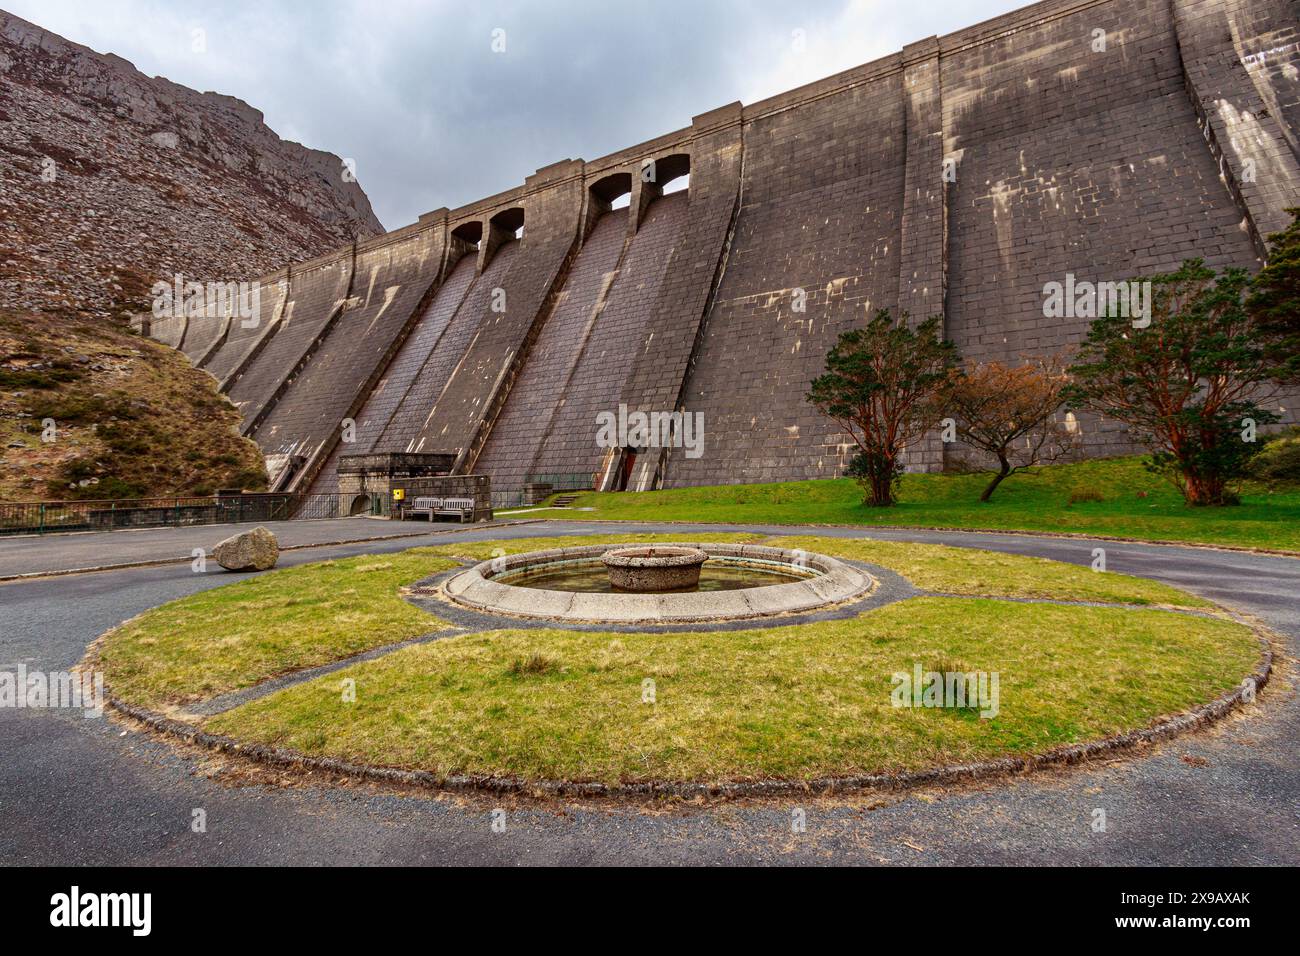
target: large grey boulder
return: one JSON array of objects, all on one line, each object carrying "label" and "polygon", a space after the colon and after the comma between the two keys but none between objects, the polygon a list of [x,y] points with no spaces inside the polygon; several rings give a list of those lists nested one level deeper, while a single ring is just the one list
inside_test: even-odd
[{"label": "large grey boulder", "polygon": [[251,570],[266,570],[274,567],[278,559],[279,548],[275,535],[266,527],[257,528],[231,536],[218,543],[213,550],[213,556],[223,568],[234,571]]}]

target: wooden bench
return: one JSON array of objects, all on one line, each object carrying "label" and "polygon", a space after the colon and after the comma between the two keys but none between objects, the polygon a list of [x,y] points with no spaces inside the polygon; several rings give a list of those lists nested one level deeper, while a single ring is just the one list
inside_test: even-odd
[{"label": "wooden bench", "polygon": [[423,515],[432,521],[434,517],[455,517],[463,523],[472,522],[475,509],[475,499],[471,497],[443,497],[421,496],[413,499],[411,506],[406,510],[406,514],[415,515]]}]

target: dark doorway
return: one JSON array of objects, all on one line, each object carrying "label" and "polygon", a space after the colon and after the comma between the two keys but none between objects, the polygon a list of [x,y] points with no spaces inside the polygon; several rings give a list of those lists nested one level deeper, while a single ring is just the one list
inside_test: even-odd
[{"label": "dark doorway", "polygon": [[622,491],[626,490],[634,468],[638,450],[631,447],[624,449],[613,491]]}]

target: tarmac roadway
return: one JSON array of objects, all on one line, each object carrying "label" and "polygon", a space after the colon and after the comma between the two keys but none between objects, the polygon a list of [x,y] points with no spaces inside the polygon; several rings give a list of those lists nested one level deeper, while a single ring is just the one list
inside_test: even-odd
[{"label": "tarmac roadway", "polygon": [[[0,864],[651,864],[772,863],[1136,865],[1300,864],[1300,714],[1285,662],[1279,660],[1274,679],[1247,712],[1139,755],[1074,769],[949,790],[651,807],[634,803],[544,803],[503,797],[386,792],[376,788],[273,782],[258,774],[233,782],[205,759],[110,719],[89,719],[70,711],[0,709]],[[98,634],[150,607],[236,579],[210,562],[207,574],[192,571],[189,556],[232,532],[230,526],[0,539],[0,577],[118,564],[166,563],[0,582],[0,670],[63,671],[75,664]],[[1288,640],[1285,654],[1295,658],[1300,633],[1300,559],[1201,549],[1003,534],[815,528],[814,534],[942,543],[1034,555],[1088,565],[1095,546],[1106,547],[1108,569],[1165,581],[1260,618]],[[552,521],[442,530],[357,518],[276,524],[286,550],[281,566],[456,540],[623,531],[745,531],[808,533],[804,528]],[[206,811],[206,833],[191,830],[194,809]],[[806,832],[791,832],[793,810],[804,810]],[[507,810],[504,833],[492,828],[496,808]],[[1106,831],[1092,828],[1097,808],[1106,810]]]}]

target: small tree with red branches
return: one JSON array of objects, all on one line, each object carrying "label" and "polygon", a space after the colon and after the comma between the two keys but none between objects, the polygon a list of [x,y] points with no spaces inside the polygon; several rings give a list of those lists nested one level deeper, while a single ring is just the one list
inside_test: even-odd
[{"label": "small tree with red branches", "polygon": [[952,373],[945,400],[955,422],[957,437],[967,445],[979,450],[996,460],[997,469],[980,496],[980,501],[987,502],[1001,482],[1020,469],[1061,459],[1077,449],[1077,437],[1055,416],[1063,404],[1062,393],[1069,382],[1069,376],[1059,358],[1051,358],[1016,366],[995,362],[967,366]]}]

